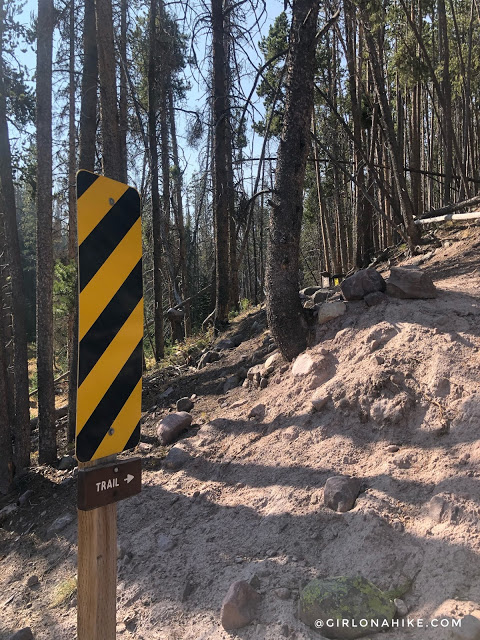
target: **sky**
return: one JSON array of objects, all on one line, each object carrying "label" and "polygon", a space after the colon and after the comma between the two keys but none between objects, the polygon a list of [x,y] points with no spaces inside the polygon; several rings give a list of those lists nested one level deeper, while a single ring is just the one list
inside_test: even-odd
[{"label": "sky", "polygon": [[[187,182],[198,169],[199,163],[199,151],[188,147],[185,140],[187,118],[179,112],[178,116],[177,129],[179,137],[179,144],[183,150],[183,159],[184,181]],[[207,97],[207,88],[202,74],[208,73],[207,65],[203,65],[202,73],[187,71],[187,79],[191,87],[187,94],[185,102],[182,107],[187,110],[196,110],[200,104],[204,104]],[[283,0],[265,0],[266,13],[260,23],[261,31],[257,32],[252,31],[251,35],[252,43],[256,46],[262,35],[267,35],[269,27],[283,9]],[[36,16],[37,10],[37,0],[27,0],[18,19],[22,24],[29,24],[32,17]],[[206,36],[200,33],[195,42],[195,50],[198,60],[205,59],[209,52],[210,43]],[[19,53],[19,61],[27,66],[31,72],[32,84],[36,65],[34,48],[29,46],[26,53]],[[249,148],[245,150],[245,155],[259,156],[262,141],[250,128],[248,132]],[[243,92],[245,96],[249,94],[254,75],[253,67],[248,63],[243,80]],[[254,47],[247,44],[245,50],[252,64],[257,66],[263,63]],[[55,46],[58,46],[58,32],[56,32]],[[33,129],[25,132],[30,137],[34,131]],[[182,7],[183,3],[173,6]]]}]

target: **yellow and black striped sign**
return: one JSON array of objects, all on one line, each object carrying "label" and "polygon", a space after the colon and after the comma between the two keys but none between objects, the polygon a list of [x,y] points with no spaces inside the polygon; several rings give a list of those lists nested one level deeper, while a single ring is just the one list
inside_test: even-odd
[{"label": "yellow and black striped sign", "polygon": [[132,448],[138,444],[140,432],[142,373],[143,305],[142,276],[142,249],[140,199],[136,190],[122,183],[82,170],[77,175],[77,195],[79,274],[79,340],[76,445],[76,458],[82,462],[98,459]]}]

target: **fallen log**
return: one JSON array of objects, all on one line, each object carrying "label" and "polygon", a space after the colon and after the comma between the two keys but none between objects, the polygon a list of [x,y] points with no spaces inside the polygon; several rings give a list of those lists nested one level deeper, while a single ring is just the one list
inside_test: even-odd
[{"label": "fallen log", "polygon": [[[55,419],[56,421],[68,415],[68,405],[64,405],[55,409]],[[32,430],[36,428],[38,425],[38,417],[30,419],[30,426]]]},{"label": "fallen log", "polygon": [[476,206],[480,204],[480,195],[467,200],[453,204],[425,213],[418,217],[416,221],[425,219],[429,218],[433,218],[449,214],[469,207]]},{"label": "fallen log", "polygon": [[480,211],[468,213],[458,214],[452,213],[440,216],[430,218],[422,219],[418,219],[413,222],[418,225],[425,225],[431,223],[441,223],[450,221],[457,222],[480,219]]},{"label": "fallen log", "polygon": [[[70,372],[68,371],[66,372],[55,379],[54,380],[54,384],[68,378]],[[38,388],[36,389],[35,389],[29,393],[29,397],[33,396],[34,395],[38,392]]]}]

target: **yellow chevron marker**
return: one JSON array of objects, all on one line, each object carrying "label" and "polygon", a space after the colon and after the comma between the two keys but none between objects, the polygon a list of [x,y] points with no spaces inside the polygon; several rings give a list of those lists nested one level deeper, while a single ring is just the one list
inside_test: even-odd
[{"label": "yellow chevron marker", "polygon": [[142,251],[140,200],[136,190],[122,183],[85,171],[80,171],[77,176],[78,238],[79,266],[79,348],[76,437],[76,457],[81,462],[96,460],[135,447],[140,437],[139,423],[141,414],[143,316]]}]

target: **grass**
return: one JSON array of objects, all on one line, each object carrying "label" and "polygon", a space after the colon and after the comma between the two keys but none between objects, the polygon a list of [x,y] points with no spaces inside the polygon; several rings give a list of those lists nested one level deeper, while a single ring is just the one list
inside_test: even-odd
[{"label": "grass", "polygon": [[77,588],[77,580],[76,575],[72,577],[67,579],[60,583],[55,589],[53,594],[52,601],[50,607],[54,608],[67,605],[73,598],[76,594]]}]

